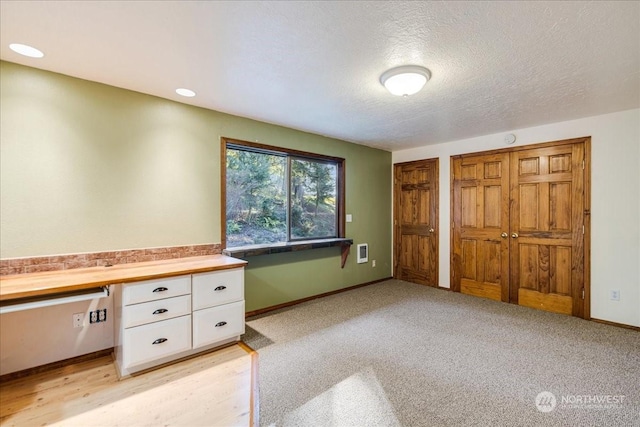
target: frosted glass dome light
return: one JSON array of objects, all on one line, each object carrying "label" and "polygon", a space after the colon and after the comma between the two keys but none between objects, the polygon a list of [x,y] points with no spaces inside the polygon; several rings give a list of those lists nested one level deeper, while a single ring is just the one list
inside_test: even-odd
[{"label": "frosted glass dome light", "polygon": [[401,66],[399,67],[393,68],[383,73],[380,78],[380,82],[387,88],[391,94],[399,96],[407,96],[412,95],[420,91],[431,77],[431,74],[429,70],[420,66]]}]

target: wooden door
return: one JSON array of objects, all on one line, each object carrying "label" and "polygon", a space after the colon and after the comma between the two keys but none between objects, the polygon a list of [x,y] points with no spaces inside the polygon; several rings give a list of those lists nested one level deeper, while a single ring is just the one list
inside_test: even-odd
[{"label": "wooden door", "polygon": [[583,163],[585,156],[583,143],[553,147],[516,151],[511,154],[511,231],[510,235],[511,277],[511,301],[529,307],[583,317],[584,255],[584,176]]},{"label": "wooden door", "polygon": [[451,281],[453,290],[474,295],[585,318],[590,317],[589,290],[589,236],[590,172],[589,168],[590,138],[576,139],[456,157],[452,159],[452,227]]},{"label": "wooden door", "polygon": [[452,287],[454,291],[509,302],[509,241],[508,237],[509,225],[509,154],[474,155],[453,160],[454,187],[453,194],[454,211],[453,216],[453,262]]},{"label": "wooden door", "polygon": [[438,212],[438,159],[432,159],[395,165],[394,174],[394,278],[436,287],[438,286],[438,234],[437,230]]}]

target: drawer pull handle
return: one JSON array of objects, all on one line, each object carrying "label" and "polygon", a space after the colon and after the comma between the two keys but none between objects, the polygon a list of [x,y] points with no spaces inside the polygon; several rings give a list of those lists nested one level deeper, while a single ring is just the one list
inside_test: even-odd
[{"label": "drawer pull handle", "polygon": [[168,288],[164,287],[159,287],[155,289],[151,292],[157,293],[155,292],[163,292],[168,290]]},{"label": "drawer pull handle", "polygon": [[167,309],[161,308],[156,310],[152,313],[153,315],[166,313],[169,310]]},{"label": "drawer pull handle", "polygon": [[167,341],[169,339],[165,338],[158,338],[160,339],[156,339],[152,344],[152,345],[161,344]]},{"label": "drawer pull handle", "polygon": [[214,326],[217,327],[221,327],[226,325],[228,323],[224,321],[223,321],[218,323]]},{"label": "drawer pull handle", "polygon": [[215,288],[214,291],[221,291],[227,288],[225,287],[227,286],[219,286]]}]

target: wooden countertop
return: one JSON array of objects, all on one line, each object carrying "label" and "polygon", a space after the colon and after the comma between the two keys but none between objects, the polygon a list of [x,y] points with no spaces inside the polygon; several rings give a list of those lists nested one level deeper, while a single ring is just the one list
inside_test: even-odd
[{"label": "wooden countertop", "polygon": [[94,267],[4,276],[0,278],[0,301],[7,301],[30,297],[35,297],[94,288],[109,285],[195,273],[244,267],[248,262],[223,255],[193,257],[115,265],[111,267]]}]

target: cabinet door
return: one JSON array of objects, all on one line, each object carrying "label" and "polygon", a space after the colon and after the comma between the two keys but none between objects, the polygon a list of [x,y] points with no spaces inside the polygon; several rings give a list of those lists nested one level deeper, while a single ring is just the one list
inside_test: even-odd
[{"label": "cabinet door", "polygon": [[242,300],[244,297],[244,269],[238,269],[227,270],[196,274],[193,275],[193,311]]},{"label": "cabinet door", "polygon": [[222,341],[243,334],[245,330],[244,313],[244,301],[237,302],[193,312],[193,346],[196,348]]},{"label": "cabinet door", "polygon": [[173,319],[153,323],[124,330],[123,350],[124,354],[123,367],[126,369],[133,366],[155,361],[156,360],[191,349],[191,316],[187,315]]},{"label": "cabinet door", "polygon": [[133,327],[186,315],[191,314],[191,295],[184,295],[177,297],[169,298],[127,306],[123,307],[122,326],[125,328]]},{"label": "cabinet door", "polygon": [[191,275],[185,275],[154,280],[150,280],[132,283],[124,285],[123,294],[123,305],[127,305],[156,300],[170,297],[191,294]]}]

